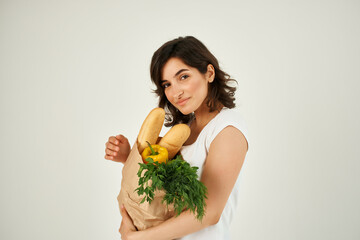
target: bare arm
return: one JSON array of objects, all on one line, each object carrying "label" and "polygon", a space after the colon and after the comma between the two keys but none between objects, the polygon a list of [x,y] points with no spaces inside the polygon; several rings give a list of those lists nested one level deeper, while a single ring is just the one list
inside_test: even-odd
[{"label": "bare arm", "polygon": [[188,211],[183,212],[180,216],[172,218],[155,227],[150,228],[143,231],[135,232],[126,231],[126,225],[120,232],[125,235],[123,239],[150,239],[165,240],[179,238],[198,231],[211,225],[216,224],[219,220],[229,196],[233,188],[244,161],[247,150],[247,141],[241,132],[236,128],[229,126],[222,130],[214,140],[211,145],[203,170],[201,181],[208,187],[208,195],[206,213],[201,223]]}]

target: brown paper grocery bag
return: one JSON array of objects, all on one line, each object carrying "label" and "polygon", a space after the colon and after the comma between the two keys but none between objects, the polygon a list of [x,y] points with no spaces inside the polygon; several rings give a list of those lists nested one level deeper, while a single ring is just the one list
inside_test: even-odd
[{"label": "brown paper grocery bag", "polygon": [[146,201],[140,205],[140,203],[144,196],[139,196],[135,190],[138,186],[139,177],[137,175],[139,168],[139,163],[143,163],[142,158],[138,150],[136,142],[133,146],[129,155],[124,165],[122,172],[121,190],[117,198],[119,203],[119,210],[123,203],[129,215],[132,219],[134,224],[138,230],[143,230],[147,228],[155,226],[175,215],[174,209],[172,205],[167,206],[161,202],[165,194],[165,191],[156,191],[154,199],[150,204]]}]

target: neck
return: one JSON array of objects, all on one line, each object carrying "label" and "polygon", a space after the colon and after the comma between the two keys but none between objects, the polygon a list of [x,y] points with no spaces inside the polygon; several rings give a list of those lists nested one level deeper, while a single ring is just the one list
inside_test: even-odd
[{"label": "neck", "polygon": [[194,122],[196,126],[196,127],[201,129],[205,126],[220,112],[223,107],[223,105],[221,104],[218,109],[212,112],[208,111],[210,110],[206,103],[203,103],[201,107],[200,107],[194,112],[195,116],[195,118]]}]

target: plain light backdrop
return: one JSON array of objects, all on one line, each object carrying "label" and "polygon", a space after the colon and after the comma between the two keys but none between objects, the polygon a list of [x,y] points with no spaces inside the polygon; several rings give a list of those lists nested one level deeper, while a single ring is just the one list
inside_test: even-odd
[{"label": "plain light backdrop", "polygon": [[231,228],[233,239],[261,240],[360,239],[360,166],[359,159],[360,109],[359,105],[360,69],[360,2],[353,0],[322,0],[288,1],[284,0],[208,1],[152,1],[78,0],[50,1],[0,0],[0,7],[0,213],[0,240],[30,239],[43,240],[84,239],[88,240],[119,239],[118,229],[121,221],[116,198],[120,188],[122,165],[104,159],[105,143],[109,136],[123,133],[133,143],[144,118],[157,103],[150,80],[149,67],[152,53],[165,42],[179,36],[193,35],[202,41],[218,59],[222,68],[238,81],[237,106],[248,124],[250,136],[250,150],[243,168],[241,201]]}]

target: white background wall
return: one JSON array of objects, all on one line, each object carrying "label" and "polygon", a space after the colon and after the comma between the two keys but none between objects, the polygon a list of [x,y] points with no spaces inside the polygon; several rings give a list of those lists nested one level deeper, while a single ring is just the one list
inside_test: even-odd
[{"label": "white background wall", "polygon": [[179,36],[192,35],[203,41],[219,60],[222,68],[238,81],[237,105],[247,121],[250,132],[250,149],[243,170],[243,183],[241,204],[231,230],[234,239],[272,240],[293,239],[360,239],[360,178],[359,148],[360,120],[359,96],[360,64],[360,1],[345,0],[265,1],[260,0],[234,1],[139,1],[91,0],[40,1],[2,0],[0,4],[0,184],[0,238],[8,240],[17,239],[88,239],[119,239],[118,228],[121,220],[116,199],[121,182],[121,165],[104,159],[105,142],[109,136],[122,133],[133,143],[142,122],[147,114],[158,103],[151,91],[149,65],[153,52],[165,42]]}]

